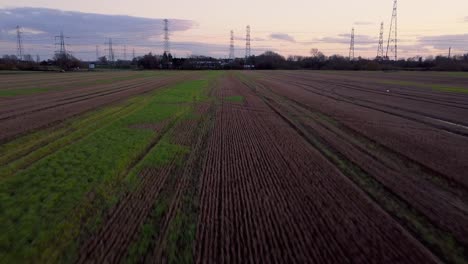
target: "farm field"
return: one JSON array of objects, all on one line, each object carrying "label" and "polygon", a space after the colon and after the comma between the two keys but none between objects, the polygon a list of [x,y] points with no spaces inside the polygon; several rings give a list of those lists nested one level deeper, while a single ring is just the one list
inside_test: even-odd
[{"label": "farm field", "polygon": [[356,263],[468,263],[468,73],[290,71],[122,71],[117,72],[0,74],[0,263]]}]

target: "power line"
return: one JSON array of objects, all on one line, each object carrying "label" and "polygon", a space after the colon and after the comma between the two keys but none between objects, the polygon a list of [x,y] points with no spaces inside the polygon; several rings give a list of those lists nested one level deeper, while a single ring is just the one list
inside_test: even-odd
[{"label": "power line", "polygon": [[377,54],[377,58],[378,60],[382,60],[384,57],[384,50],[383,46],[384,40],[384,22],[381,22],[380,32],[379,34],[379,38]]},{"label": "power line", "polygon": [[394,0],[392,16],[390,27],[388,42],[387,47],[386,58],[390,60],[389,54],[393,54],[393,58],[396,62],[398,59],[398,43],[397,12],[397,0]]},{"label": "power line", "polygon": [[234,41],[234,32],[232,29],[230,32],[230,41],[229,58],[230,60],[234,60],[235,58]]},{"label": "power line", "polygon": [[16,28],[17,34],[17,55],[19,60],[23,60],[23,47],[22,36],[21,38],[22,32],[20,27],[19,24]]},{"label": "power line", "polygon": [[[398,38],[398,43],[406,42],[407,43],[411,43],[419,41],[423,41],[433,43],[457,42],[462,43],[467,43],[468,40],[460,37],[466,37],[467,34],[460,34],[459,38],[457,38],[457,35],[451,35],[450,34],[451,38],[438,39],[437,36],[418,37],[413,39],[409,38],[406,39]],[[23,33],[22,37],[23,43],[26,39],[29,42],[51,41],[51,37],[44,37],[28,36]],[[334,41],[328,41],[326,37],[325,39],[315,39],[311,41],[297,41],[297,43],[301,44],[322,43],[326,44],[330,43],[334,43]],[[73,39],[86,39],[86,42],[81,43],[84,45],[89,45],[89,42],[96,41],[103,38],[99,37],[93,38],[87,38],[81,35],[72,36]],[[132,41],[135,42],[135,38],[131,37],[113,37],[114,42],[116,40],[123,42],[128,42]],[[159,45],[163,45],[163,41],[151,41],[151,43],[156,43]],[[359,41],[359,43],[375,43],[375,41]],[[204,36],[204,39],[210,39],[210,36]],[[180,45],[171,43],[171,46]],[[197,35],[189,35],[192,36],[199,36]],[[8,42],[4,40],[0,40],[1,41]],[[147,45],[150,45],[149,41]],[[366,34],[362,36],[367,36]],[[349,41],[344,41],[347,43]],[[212,44],[217,44],[216,42]],[[398,32],[401,33],[401,30]],[[341,38],[341,34],[339,37]],[[342,40],[346,40],[345,38]],[[401,34],[398,35],[401,36]]]},{"label": "power line", "polygon": [[349,56],[349,60],[354,60],[355,50],[354,43],[355,45],[355,32],[353,27],[352,29],[350,45]]}]

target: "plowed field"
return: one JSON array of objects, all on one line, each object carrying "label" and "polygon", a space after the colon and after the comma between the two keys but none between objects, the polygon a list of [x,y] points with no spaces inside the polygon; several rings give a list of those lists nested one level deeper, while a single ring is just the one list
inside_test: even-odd
[{"label": "plowed field", "polygon": [[402,263],[468,263],[468,75],[447,73],[284,71],[200,72],[124,72],[0,75],[0,263]]}]

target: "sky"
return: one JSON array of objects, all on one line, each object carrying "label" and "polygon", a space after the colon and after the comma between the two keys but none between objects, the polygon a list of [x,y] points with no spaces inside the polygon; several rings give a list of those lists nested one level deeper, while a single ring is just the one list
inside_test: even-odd
[{"label": "sky", "polygon": [[[131,58],[134,49],[137,56],[150,52],[160,54],[163,49],[163,19],[167,18],[170,22],[171,53],[176,56],[203,55],[221,58],[228,56],[230,29],[235,32],[235,52],[237,57],[243,57],[245,52],[245,27],[251,25],[252,53],[259,54],[267,50],[278,52],[284,56],[295,55],[307,56],[314,47],[328,55],[337,54],[348,56],[351,29],[355,27],[355,55],[368,58],[376,56],[380,22],[385,24],[385,43],[387,43],[392,11],[393,0],[291,0],[287,1],[271,0],[238,0],[234,1],[214,0],[177,0],[167,1],[145,0],[81,0],[77,1],[57,0],[0,0],[0,54],[16,54],[16,25],[21,25],[25,52],[34,55],[39,54],[43,60],[53,55],[55,48],[54,37],[64,31],[68,50],[80,59],[94,59],[96,55],[96,45],[101,56],[106,54],[106,39],[112,38],[113,48],[117,58],[123,59],[125,45],[127,58]],[[399,57],[408,57],[447,54],[450,46],[453,54],[468,52],[468,0],[398,0],[398,13]]]}]

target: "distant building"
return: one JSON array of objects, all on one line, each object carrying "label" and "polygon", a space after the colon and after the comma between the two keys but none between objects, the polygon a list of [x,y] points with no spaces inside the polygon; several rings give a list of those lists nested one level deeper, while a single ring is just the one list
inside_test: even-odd
[{"label": "distant building", "polygon": [[196,61],[192,63],[194,64],[196,69],[219,69],[221,65],[219,61],[205,60],[207,61]]}]

